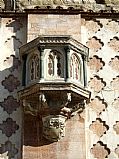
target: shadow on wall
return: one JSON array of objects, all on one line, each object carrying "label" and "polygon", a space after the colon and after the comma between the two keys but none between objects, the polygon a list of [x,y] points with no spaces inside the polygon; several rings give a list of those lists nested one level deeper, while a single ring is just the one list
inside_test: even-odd
[{"label": "shadow on wall", "polygon": [[[0,64],[0,70],[1,68],[0,75],[0,158],[8,159],[17,158],[21,158],[22,153],[21,149],[21,119],[22,113],[21,115],[21,110],[19,102],[17,99],[17,90],[19,89],[21,82],[20,76],[21,66],[20,68],[21,64],[19,57],[19,48],[22,44],[26,43],[26,36],[25,32],[27,32],[26,27],[26,19],[24,18],[20,20],[20,18],[3,18],[1,22],[3,33],[1,33],[3,37],[3,39],[7,39],[1,43],[4,43],[1,47]],[[5,29],[5,33],[4,35],[4,31]]]}]

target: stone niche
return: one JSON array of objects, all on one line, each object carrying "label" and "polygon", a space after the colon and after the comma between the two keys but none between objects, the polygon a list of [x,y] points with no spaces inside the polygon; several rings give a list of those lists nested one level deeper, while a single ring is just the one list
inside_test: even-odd
[{"label": "stone niche", "polygon": [[[20,48],[20,54],[22,61],[22,82],[23,88],[18,92],[20,101],[23,101],[24,113],[29,113],[34,116],[36,116],[43,120],[43,127],[47,128],[44,134],[44,138],[46,135],[46,138],[53,141],[55,140],[59,140],[62,135],[61,135],[64,130],[65,125],[65,121],[70,118],[78,112],[83,111],[85,105],[85,101],[90,98],[90,93],[86,87],[87,83],[86,74],[86,65],[88,54],[88,48],[83,45],[69,36],[41,36],[26,44]],[[52,135],[48,136],[47,132],[51,134],[51,131],[55,131],[57,139],[53,139]],[[49,126],[50,131],[47,130]]]}]

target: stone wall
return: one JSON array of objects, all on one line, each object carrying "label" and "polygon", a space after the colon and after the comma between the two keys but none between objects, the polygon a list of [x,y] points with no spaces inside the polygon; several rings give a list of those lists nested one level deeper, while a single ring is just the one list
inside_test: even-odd
[{"label": "stone wall", "polygon": [[[18,48],[27,41],[31,41],[39,35],[72,35],[75,39],[80,40],[83,44],[88,46],[90,50],[88,65],[88,87],[92,93],[90,102],[86,104],[86,109],[82,117],[76,116],[68,121],[66,128],[66,137],[61,142],[49,144],[43,141],[42,145],[34,146],[29,144],[23,145],[23,155],[25,159],[29,158],[30,152],[35,152],[35,158],[42,159],[48,158],[58,159],[62,158],[67,159],[102,159],[106,158],[111,159],[119,159],[119,95],[119,25],[119,21],[111,19],[94,19],[92,20],[80,19],[80,15],[54,15],[29,15],[28,20],[28,28],[26,26],[26,19],[22,18],[1,18],[0,21],[0,83],[0,158],[17,159],[21,159],[22,147],[21,139],[22,131],[21,133],[22,123],[22,112],[17,97],[17,92],[21,85],[20,62]],[[29,132],[25,131],[26,139],[29,140]],[[28,30],[28,37],[26,38],[27,31]]]},{"label": "stone wall", "polygon": [[51,14],[47,15],[34,15],[30,14],[29,16],[28,14],[28,41],[30,41],[34,39],[39,35],[72,35],[72,37],[80,41],[80,28],[81,24],[80,19],[80,15],[55,15]]},{"label": "stone wall", "polygon": [[87,104],[86,113],[86,123],[85,127],[86,131],[86,139],[87,159],[95,159],[93,158],[101,159],[106,158],[113,159],[117,159],[119,156],[119,118],[119,61],[119,24],[118,19],[115,20],[106,18],[108,19],[96,19],[90,20],[82,19],[82,27],[81,31],[82,39],[82,43],[88,46],[90,50],[88,65],[88,86],[91,92],[92,92],[91,97],[91,101]]},{"label": "stone wall", "polygon": [[21,159],[21,135],[22,119],[21,114],[22,116],[21,109],[19,103],[17,99],[17,90],[19,89],[21,77],[20,70],[20,63],[21,65],[19,58],[19,49],[18,49],[22,44],[26,42],[26,23],[24,18],[1,18],[0,21],[0,158],[10,159],[12,158],[17,159]]}]

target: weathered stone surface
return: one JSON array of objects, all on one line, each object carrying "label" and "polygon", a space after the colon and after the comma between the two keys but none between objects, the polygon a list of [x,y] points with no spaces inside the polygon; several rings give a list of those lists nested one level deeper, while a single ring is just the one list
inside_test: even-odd
[{"label": "weathered stone surface", "polygon": [[[30,15],[32,14],[28,15],[28,41],[34,40],[34,39],[40,35],[70,35],[75,39],[79,41],[80,41],[80,37],[81,21],[80,15],[52,15],[54,14],[46,15]],[[73,24],[72,22],[73,19]]]}]

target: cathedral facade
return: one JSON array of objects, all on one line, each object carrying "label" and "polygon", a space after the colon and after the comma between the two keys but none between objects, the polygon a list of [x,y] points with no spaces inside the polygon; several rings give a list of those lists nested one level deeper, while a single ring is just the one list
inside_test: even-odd
[{"label": "cathedral facade", "polygon": [[119,67],[119,0],[39,0],[0,0],[0,159],[65,159],[119,159]]}]

